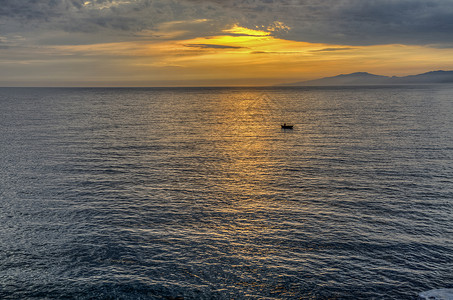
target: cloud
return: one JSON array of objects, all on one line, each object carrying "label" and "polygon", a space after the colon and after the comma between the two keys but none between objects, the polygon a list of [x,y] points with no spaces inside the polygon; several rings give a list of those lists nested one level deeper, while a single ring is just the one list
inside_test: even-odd
[{"label": "cloud", "polygon": [[339,4],[333,6],[329,13],[330,21],[324,22],[327,28],[339,36],[336,40],[332,35],[328,38],[334,41],[344,41],[350,44],[382,44],[389,43],[412,44],[428,44],[447,40],[451,40],[451,33],[453,30],[453,2],[449,1],[435,0],[389,0],[373,1],[343,0],[338,2]]},{"label": "cloud", "polygon": [[340,51],[353,50],[356,48],[348,47],[341,47],[337,48],[326,48],[314,50],[311,51],[313,52],[329,52]]},{"label": "cloud", "polygon": [[0,36],[0,48],[3,49],[8,49],[12,47],[16,47],[22,43],[24,39],[22,36],[16,35],[9,35],[7,36]]},{"label": "cloud", "polygon": [[150,39],[167,40],[188,39],[197,37],[202,36],[208,36],[217,34],[221,29],[221,27],[219,28],[215,21],[207,19],[191,19],[193,20],[172,21],[161,23],[157,25],[152,29],[146,29],[136,33],[134,35],[143,39]]},{"label": "cloud", "polygon": [[453,1],[439,0],[276,0],[45,0],[2,0],[0,15],[2,19],[2,34],[9,33],[40,32],[61,30],[72,33],[78,32],[94,36],[105,41],[135,36],[141,32],[153,33],[154,38],[171,37],[175,38],[179,35],[168,35],[169,30],[161,24],[173,24],[176,33],[179,22],[186,22],[181,24],[188,25],[191,20],[211,20],[209,24],[205,23],[193,24],[180,30],[189,37],[214,35],[235,24],[245,28],[256,30],[264,30],[276,37],[300,41],[347,45],[400,44],[440,45],[447,47],[452,47],[451,34],[453,30]]},{"label": "cloud", "polygon": [[211,44],[187,44],[184,46],[188,47],[192,47],[206,49],[241,49],[246,47],[236,46],[225,45]]},{"label": "cloud", "polygon": [[138,38],[151,40],[172,39],[189,39],[194,37],[216,35],[230,25],[230,19],[223,17],[224,13],[214,8],[209,4],[199,6],[184,0],[46,0],[2,0],[0,7],[0,17],[1,35],[16,34],[25,36],[30,43],[47,44],[84,44],[89,43],[130,41]]},{"label": "cloud", "polygon": [[236,24],[231,28],[230,28],[222,30],[222,32],[232,36],[244,36],[257,37],[270,36],[271,34],[270,32],[261,30],[255,30],[239,26],[240,25]]},{"label": "cloud", "polygon": [[[0,15],[9,26],[9,30],[60,29],[70,32],[89,32],[98,31],[104,29],[110,29],[128,31],[134,31],[139,29],[152,23],[152,20],[158,19],[159,11],[155,10],[150,3],[155,3],[147,0],[94,0],[90,1],[82,0],[23,0],[19,1],[15,0],[2,0],[0,8]],[[147,18],[144,14],[150,13]],[[167,17],[164,14],[162,21]],[[12,26],[16,21],[16,27]]]},{"label": "cloud", "polygon": [[234,16],[241,26],[252,28],[256,26],[267,26],[279,19],[292,29],[274,34],[278,36],[301,41],[331,43],[347,45],[363,45],[399,43],[404,44],[444,44],[451,39],[451,32],[453,32],[453,2],[442,0],[328,0],[321,1],[317,0],[232,0],[228,1],[218,0],[185,0],[195,4],[210,3]]}]

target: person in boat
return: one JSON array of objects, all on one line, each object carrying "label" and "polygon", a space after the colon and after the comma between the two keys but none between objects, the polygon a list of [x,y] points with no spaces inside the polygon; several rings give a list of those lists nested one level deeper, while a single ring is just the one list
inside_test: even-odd
[{"label": "person in boat", "polygon": [[285,122],[282,126],[281,124],[282,129],[292,129],[293,127],[293,125],[287,125]]}]

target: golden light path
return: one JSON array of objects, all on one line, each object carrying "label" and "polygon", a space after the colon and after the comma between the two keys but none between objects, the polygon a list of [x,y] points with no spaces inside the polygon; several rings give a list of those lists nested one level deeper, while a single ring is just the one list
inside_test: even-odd
[{"label": "golden light path", "polygon": [[[432,70],[453,68],[453,49],[445,49],[422,46],[393,44],[389,45],[357,46],[337,45],[286,40],[274,36],[271,28],[259,30],[233,25],[215,36],[199,37],[188,39],[177,39],[178,32],[161,32],[162,36],[174,39],[158,40],[146,40],[146,35],[140,40],[115,43],[65,46],[55,46],[52,51],[66,56],[80,56],[86,59],[95,58],[109,64],[109,78],[125,78],[142,81],[177,81],[197,85],[201,82],[217,84],[246,85],[262,85],[313,79],[347,73],[362,71],[385,75],[407,75]],[[277,26],[285,26],[279,21]]]}]

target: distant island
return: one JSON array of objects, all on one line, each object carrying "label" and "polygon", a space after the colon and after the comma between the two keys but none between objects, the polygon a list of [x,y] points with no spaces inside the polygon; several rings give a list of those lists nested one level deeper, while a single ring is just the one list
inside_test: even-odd
[{"label": "distant island", "polygon": [[433,71],[421,74],[400,77],[394,76],[386,76],[376,75],[365,72],[359,72],[348,74],[343,74],[331,77],[327,77],[314,80],[297,82],[282,84],[282,86],[341,86],[348,85],[352,86],[357,85],[383,85],[406,84],[432,84],[453,83],[453,71],[444,71],[440,70],[438,71]]}]

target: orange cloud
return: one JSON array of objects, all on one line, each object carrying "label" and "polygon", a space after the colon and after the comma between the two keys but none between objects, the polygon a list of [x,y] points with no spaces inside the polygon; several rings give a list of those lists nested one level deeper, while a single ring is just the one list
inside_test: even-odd
[{"label": "orange cloud", "polygon": [[[250,29],[234,25],[215,36],[201,37],[179,40],[146,40],[88,45],[56,46],[52,48],[53,55],[61,55],[88,58],[95,56],[97,60],[104,60],[116,68],[119,74],[132,74],[130,78],[141,80],[168,80],[173,79],[199,81],[213,79],[226,81],[243,78],[268,79],[265,83],[303,80],[336,75],[340,73],[363,71],[386,75],[405,75],[409,73],[421,72],[437,68],[453,67],[453,49],[438,49],[421,46],[394,45],[354,46],[302,42],[282,39],[274,37],[271,31]],[[283,22],[276,25],[284,28]],[[169,30],[173,30],[173,26],[168,26]]]}]

